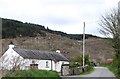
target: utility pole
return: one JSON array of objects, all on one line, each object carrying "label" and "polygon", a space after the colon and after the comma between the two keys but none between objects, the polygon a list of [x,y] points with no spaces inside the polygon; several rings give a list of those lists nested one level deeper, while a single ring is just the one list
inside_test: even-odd
[{"label": "utility pole", "polygon": [[84,24],[83,29],[83,68],[85,65],[85,22],[82,24]]}]

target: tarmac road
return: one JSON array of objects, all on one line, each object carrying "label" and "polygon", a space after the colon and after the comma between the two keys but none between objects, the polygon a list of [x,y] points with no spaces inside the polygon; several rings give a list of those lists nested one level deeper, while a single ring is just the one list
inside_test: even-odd
[{"label": "tarmac road", "polygon": [[82,77],[115,77],[115,76],[112,72],[107,69],[109,68],[103,67],[94,67],[94,69],[95,69],[93,73],[86,75],[79,75]]}]

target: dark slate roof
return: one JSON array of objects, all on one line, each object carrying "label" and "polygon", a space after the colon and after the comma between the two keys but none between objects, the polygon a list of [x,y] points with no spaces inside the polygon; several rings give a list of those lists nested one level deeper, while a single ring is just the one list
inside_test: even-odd
[{"label": "dark slate roof", "polygon": [[47,60],[61,61],[68,61],[68,59],[61,54],[56,52],[42,51],[38,50],[24,49],[17,48],[13,48],[14,52],[15,51],[21,56],[25,59],[34,59]]}]

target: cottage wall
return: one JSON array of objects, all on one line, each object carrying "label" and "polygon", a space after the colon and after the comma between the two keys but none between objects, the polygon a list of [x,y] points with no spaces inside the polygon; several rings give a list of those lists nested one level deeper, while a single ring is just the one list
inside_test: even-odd
[{"label": "cottage wall", "polygon": [[23,59],[23,57],[22,57],[11,48],[7,50],[0,59],[0,70],[3,69],[11,70],[15,64],[18,65]]},{"label": "cottage wall", "polygon": [[[38,68],[44,70],[55,70],[54,68],[54,64],[55,65],[53,61],[49,60],[39,60],[39,64]],[[52,63],[52,64],[51,65],[51,63]]]},{"label": "cottage wall", "polygon": [[[61,71],[61,68],[63,61],[60,61],[55,63],[54,61],[48,60],[43,60],[29,59],[25,59],[25,63],[26,62],[24,66],[25,67],[21,67],[22,70],[26,70],[30,68],[30,63],[31,65],[33,60],[35,63],[36,64],[38,64],[38,69],[47,70],[51,70],[59,72]],[[52,62],[52,66],[51,64]]]},{"label": "cottage wall", "polygon": [[61,72],[62,61],[58,61],[60,62],[56,62],[56,70],[57,72]]}]

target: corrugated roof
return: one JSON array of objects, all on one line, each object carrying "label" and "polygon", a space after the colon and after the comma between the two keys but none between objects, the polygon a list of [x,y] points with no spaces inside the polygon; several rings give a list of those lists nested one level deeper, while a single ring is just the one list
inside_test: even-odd
[{"label": "corrugated roof", "polygon": [[21,56],[26,59],[34,59],[47,60],[61,61],[68,61],[68,59],[61,54],[56,52],[42,51],[38,50],[24,49],[17,48],[13,48],[14,52],[15,51]]}]

